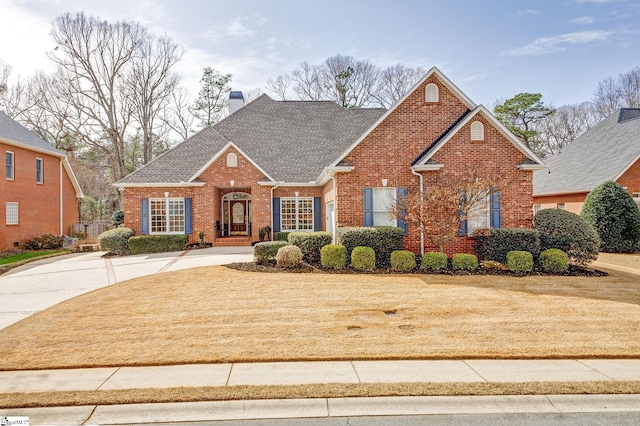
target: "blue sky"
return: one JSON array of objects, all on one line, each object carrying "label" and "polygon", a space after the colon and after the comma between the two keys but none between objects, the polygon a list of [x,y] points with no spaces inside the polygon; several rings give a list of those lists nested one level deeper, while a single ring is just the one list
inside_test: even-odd
[{"label": "blue sky", "polygon": [[508,98],[520,92],[541,92],[545,102],[557,106],[591,99],[598,82],[610,75],[616,76],[640,64],[640,0],[541,0],[537,1],[407,0],[324,0],[320,1],[288,0],[106,0],[0,0],[0,58],[12,65],[16,74],[26,76],[38,69],[51,70],[45,52],[53,48],[49,33],[52,20],[61,13],[81,11],[110,21],[135,19],[156,34],[169,34],[188,50],[177,68],[194,94],[205,65],[233,75],[233,90],[246,90],[264,86],[267,79],[290,71],[303,61],[318,63],[338,53],[368,60],[383,67],[399,63],[409,66],[438,67],[475,102],[491,106],[498,99]]}]

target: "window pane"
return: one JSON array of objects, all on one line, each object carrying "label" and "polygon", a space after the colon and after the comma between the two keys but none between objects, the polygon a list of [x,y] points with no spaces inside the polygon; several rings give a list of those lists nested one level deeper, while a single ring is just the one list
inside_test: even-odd
[{"label": "window pane", "polygon": [[304,199],[299,199],[298,210],[298,229],[306,231],[307,230],[313,230],[313,199],[306,198]]},{"label": "window pane", "polygon": [[6,152],[6,179],[14,179],[14,154],[10,152]]},{"label": "window pane", "polygon": [[36,182],[38,183],[42,183],[43,181],[43,176],[42,172],[43,160],[38,158],[37,160],[36,158]]},{"label": "window pane", "polygon": [[184,200],[168,200],[168,210],[169,232],[175,233],[180,232],[180,233],[184,232],[184,225],[185,221],[184,212]]},{"label": "window pane", "polygon": [[150,200],[150,209],[151,231],[153,233],[159,233],[166,232],[166,205],[165,200]]},{"label": "window pane", "polygon": [[296,204],[294,198],[281,198],[281,229],[284,231],[290,231],[296,229]]},{"label": "window pane", "polygon": [[471,234],[473,232],[478,229],[486,229],[490,227],[489,220],[489,199],[490,198],[486,197],[470,210],[467,219],[467,234]]},{"label": "window pane", "polygon": [[373,194],[374,226],[396,226],[396,219],[390,215],[395,201],[396,187],[390,187],[388,188],[373,188]]}]

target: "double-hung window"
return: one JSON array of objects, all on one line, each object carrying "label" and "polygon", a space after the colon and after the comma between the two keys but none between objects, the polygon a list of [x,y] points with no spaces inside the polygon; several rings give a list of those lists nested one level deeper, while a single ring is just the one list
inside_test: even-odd
[{"label": "double-hung window", "polygon": [[14,153],[10,151],[6,151],[5,157],[6,159],[6,179],[9,180],[14,180],[15,176],[15,164]]},{"label": "double-hung window", "polygon": [[392,212],[396,199],[396,187],[375,187],[373,190],[373,226],[396,226],[396,219],[393,217]]},{"label": "double-hung window", "polygon": [[185,233],[185,199],[172,199],[166,198],[164,199],[149,199],[150,215],[150,225],[151,234],[163,234],[161,233],[172,234]]},{"label": "double-hung window", "polygon": [[281,204],[281,231],[313,231],[314,227],[314,201],[312,197],[295,197],[287,198],[283,197],[280,202]]},{"label": "double-hung window", "polygon": [[6,225],[19,225],[19,206],[18,202],[6,202]]},{"label": "double-hung window", "polygon": [[36,158],[36,183],[41,184],[43,183],[43,160],[40,158]]}]

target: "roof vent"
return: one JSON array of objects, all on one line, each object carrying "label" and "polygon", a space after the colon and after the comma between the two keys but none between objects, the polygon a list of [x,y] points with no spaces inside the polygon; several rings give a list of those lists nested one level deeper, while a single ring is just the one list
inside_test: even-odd
[{"label": "roof vent", "polygon": [[244,106],[245,103],[242,91],[231,91],[229,95],[229,114],[232,114]]},{"label": "roof vent", "polygon": [[640,108],[622,108],[619,115],[618,122],[620,123],[634,119],[639,118],[640,118]]}]

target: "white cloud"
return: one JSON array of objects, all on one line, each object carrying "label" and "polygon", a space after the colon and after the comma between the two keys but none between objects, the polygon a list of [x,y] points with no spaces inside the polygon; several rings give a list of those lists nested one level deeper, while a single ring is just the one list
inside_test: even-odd
[{"label": "white cloud", "polygon": [[511,49],[503,54],[514,56],[526,56],[557,52],[567,50],[566,45],[587,44],[596,42],[607,41],[615,32],[600,30],[576,32],[553,36],[538,38],[528,45],[519,48]]},{"label": "white cloud", "polygon": [[252,18],[244,17],[235,17],[225,24],[214,27],[204,32],[202,35],[209,40],[215,42],[222,42],[224,37],[234,37],[239,38],[248,37],[252,37],[256,35],[255,27],[256,28],[267,23],[266,19],[259,17]]},{"label": "white cloud", "polygon": [[575,18],[570,20],[569,22],[573,24],[582,24],[587,25],[592,24],[596,20],[594,17],[590,16],[583,16],[581,17]]},{"label": "white cloud", "polygon": [[519,10],[517,13],[517,15],[534,15],[538,13],[536,10],[531,9],[528,9],[524,10]]},{"label": "white cloud", "polygon": [[589,3],[600,4],[616,3],[624,0],[576,0],[576,3],[583,4]]}]

